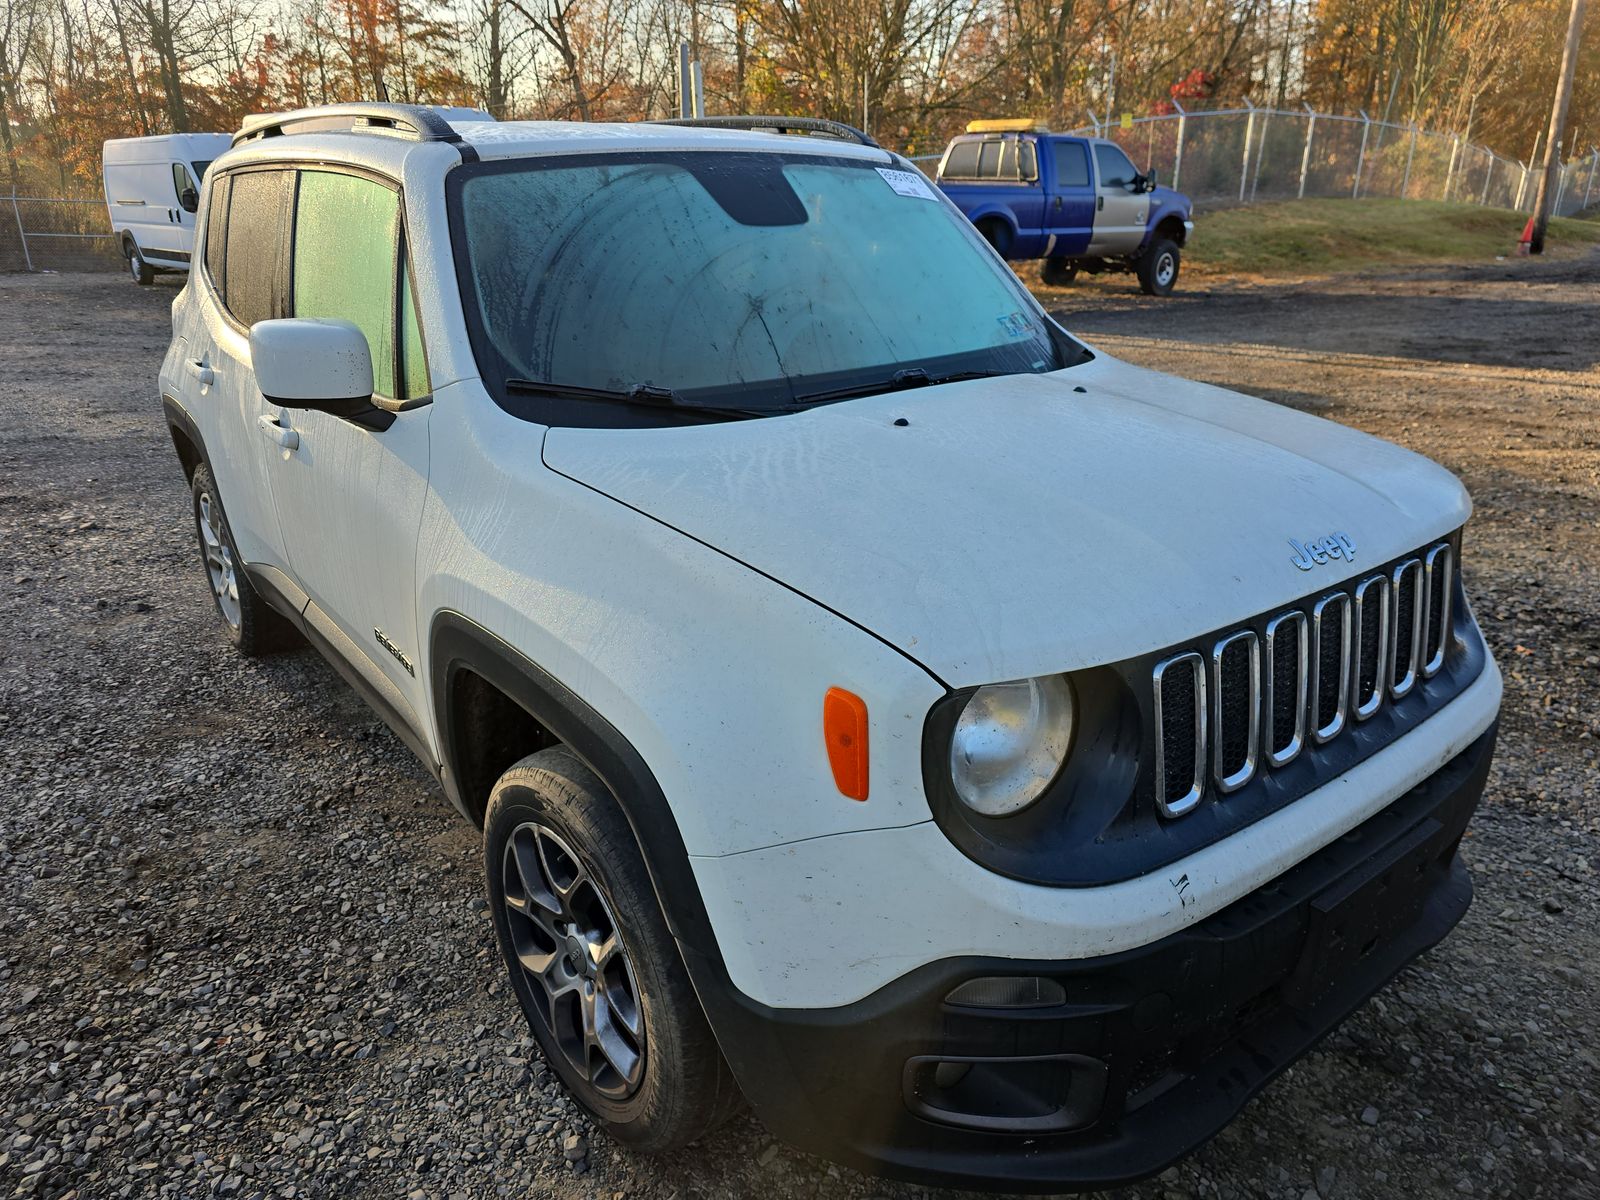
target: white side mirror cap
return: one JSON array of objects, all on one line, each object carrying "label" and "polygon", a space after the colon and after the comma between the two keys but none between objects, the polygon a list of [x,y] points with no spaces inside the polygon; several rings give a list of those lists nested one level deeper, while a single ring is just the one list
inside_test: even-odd
[{"label": "white side mirror cap", "polygon": [[373,393],[373,373],[370,350],[366,337],[354,323],[339,319],[315,318],[291,318],[258,322],[251,328],[249,338],[256,382],[265,399],[285,407],[348,413],[352,406],[368,404]]}]

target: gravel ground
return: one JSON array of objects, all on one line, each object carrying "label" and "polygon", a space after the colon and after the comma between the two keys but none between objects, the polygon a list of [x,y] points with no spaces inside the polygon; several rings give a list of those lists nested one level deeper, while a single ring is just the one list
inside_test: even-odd
[{"label": "gravel ground", "polygon": [[[913,1197],[929,1192],[865,1178],[780,1147],[748,1116],[671,1159],[635,1159],[590,1130],[544,1069],[501,980],[479,882],[476,841],[411,757],[311,651],[251,663],[234,656],[216,627],[193,547],[185,491],[152,394],[174,286],[140,289],[113,277],[0,277],[0,688],[0,1194],[52,1196],[624,1196]],[[1479,504],[1464,563],[1478,611],[1508,679],[1499,759],[1467,849],[1480,891],[1463,925],[1267,1091],[1209,1147],[1128,1197],[1600,1196],[1600,905],[1595,901],[1600,658],[1600,256],[1269,285],[1212,281],[1157,304],[1112,279],[1043,294],[1069,324],[1114,354],[1302,406],[1418,448],[1464,476]]]}]

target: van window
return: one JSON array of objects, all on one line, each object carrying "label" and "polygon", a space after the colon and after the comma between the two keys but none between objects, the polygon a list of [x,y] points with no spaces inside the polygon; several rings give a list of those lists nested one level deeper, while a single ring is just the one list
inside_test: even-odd
[{"label": "van window", "polygon": [[1123,186],[1133,183],[1138,173],[1125,153],[1115,146],[1106,144],[1096,144],[1095,149],[1096,162],[1100,176],[1100,186],[1104,188]]},{"label": "van window", "polygon": [[1057,187],[1090,187],[1090,180],[1087,157],[1083,143],[1056,140],[1053,144],[1053,151]]},{"label": "van window", "polygon": [[175,196],[180,201],[185,190],[199,190],[191,175],[184,163],[172,163],[171,170]]},{"label": "van window", "polygon": [[300,176],[293,249],[293,315],[304,317],[340,318],[354,323],[366,336],[371,354],[376,395],[407,400],[429,392],[420,333],[408,275],[398,267],[403,250],[398,193],[393,188],[370,179],[335,172],[303,171]]},{"label": "van window", "polygon": [[268,170],[234,174],[230,190],[225,240],[223,292],[225,305],[234,318],[246,327],[278,315],[279,252],[283,218],[286,210],[292,171]]}]

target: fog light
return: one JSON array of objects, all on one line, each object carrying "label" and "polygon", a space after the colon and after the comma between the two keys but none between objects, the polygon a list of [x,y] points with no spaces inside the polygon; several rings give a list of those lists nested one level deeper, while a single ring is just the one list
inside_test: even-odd
[{"label": "fog light", "polygon": [[980,977],[961,984],[947,995],[945,1003],[970,1007],[1006,1009],[1021,1009],[1057,1006],[1066,1002],[1065,988],[1057,981],[1036,977]]}]

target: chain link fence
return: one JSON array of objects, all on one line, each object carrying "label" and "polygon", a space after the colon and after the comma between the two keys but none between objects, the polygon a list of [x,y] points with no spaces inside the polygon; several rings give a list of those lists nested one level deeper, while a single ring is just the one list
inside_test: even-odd
[{"label": "chain link fence", "polygon": [[124,261],[111,231],[108,212],[103,198],[32,197],[9,195],[0,198],[0,271],[98,271],[119,269]]},{"label": "chain link fence", "polygon": [[[1106,137],[1119,143],[1138,166],[1157,169],[1159,179],[1207,208],[1310,197],[1382,197],[1452,201],[1532,212],[1541,162],[1520,163],[1456,136],[1359,116],[1254,107],[1137,116],[1128,123],[1099,121],[1068,131],[1074,135]],[[1600,149],[1591,148],[1587,155],[1562,164],[1557,173],[1554,215],[1570,215],[1600,201]],[[931,174],[942,156],[930,154],[914,160]]]}]

